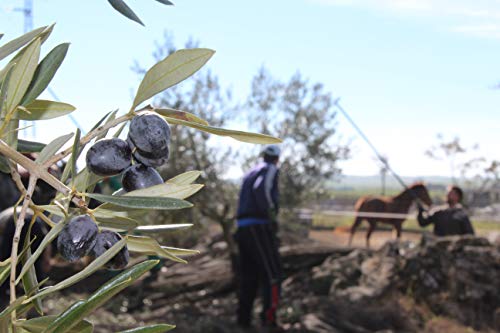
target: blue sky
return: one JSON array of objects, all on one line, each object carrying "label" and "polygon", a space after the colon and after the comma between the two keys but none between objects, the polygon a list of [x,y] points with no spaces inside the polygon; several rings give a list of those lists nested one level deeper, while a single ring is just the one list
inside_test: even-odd
[{"label": "blue sky", "polygon": [[[86,1],[34,0],[35,27],[57,22],[54,33],[44,47],[45,53],[57,44],[68,41],[72,43],[68,56],[51,86],[61,99],[78,107],[74,115],[87,131],[101,114],[116,108],[127,110],[139,80],[130,69],[134,59],[147,66],[154,64],[151,55],[155,41],[161,41],[166,30],[174,33],[175,39],[180,45],[191,36],[200,41],[201,45],[218,51],[208,65],[220,78],[223,85],[232,88],[236,97],[243,97],[249,90],[251,78],[263,63],[277,78],[286,79],[298,70],[313,81],[322,82],[341,102],[382,153],[388,156],[393,168],[403,175],[448,175],[448,165],[441,161],[433,161],[424,156],[424,151],[436,142],[435,135],[442,132],[448,139],[458,134],[467,145],[478,143],[482,153],[492,159],[500,159],[498,145],[500,122],[500,91],[491,88],[500,81],[500,1],[464,0],[370,0],[206,1],[176,0],[176,7],[165,7],[152,0],[128,0],[129,4],[146,24],[146,29],[125,19],[113,11],[105,0]],[[339,132],[344,140],[352,140],[354,154],[350,160],[341,164],[346,174],[375,174],[378,170],[373,155],[344,119],[338,116]],[[24,2],[20,0],[1,0],[0,5],[0,31],[6,34],[2,42],[22,33],[23,21],[21,14],[12,10]],[[37,127],[37,136],[45,142],[71,130],[72,124],[67,118]]]}]

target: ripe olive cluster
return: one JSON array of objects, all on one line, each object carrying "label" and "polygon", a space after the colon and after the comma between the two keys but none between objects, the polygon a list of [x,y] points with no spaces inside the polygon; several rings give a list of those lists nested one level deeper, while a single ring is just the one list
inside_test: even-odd
[{"label": "ripe olive cluster", "polygon": [[[71,219],[69,223],[65,226],[59,235],[57,241],[58,250],[62,257],[68,261],[73,262],[85,256],[89,255],[95,258],[99,257],[116,243],[123,238],[118,233],[106,230],[99,232],[98,227],[89,215],[79,215]],[[125,245],[106,265],[107,268],[119,270],[127,266],[129,259],[129,254],[128,249]]]},{"label": "ripe olive cluster", "polygon": [[[130,128],[126,141],[117,138],[100,140],[89,149],[86,156],[86,164],[88,169],[95,174],[102,176],[112,176],[123,172],[122,179],[123,189],[127,192],[164,183],[162,177],[154,168],[165,164],[169,159],[170,128],[167,122],[161,117],[154,113],[143,113],[133,118],[130,124]],[[69,261],[75,261],[87,255],[97,258],[122,239],[118,233],[106,230],[99,231],[98,227],[89,215],[80,215],[71,219],[58,236],[57,246],[62,257]],[[129,252],[125,245],[118,254],[107,263],[106,267],[110,269],[123,269],[129,262]]]},{"label": "ripe olive cluster", "polygon": [[93,145],[86,154],[86,164],[88,169],[95,174],[102,176],[112,176],[123,172],[122,179],[122,183],[123,189],[127,192],[163,183],[163,180],[158,172],[154,168],[165,164],[169,159],[170,128],[167,122],[161,117],[154,113],[143,113],[133,118],[130,124],[129,132],[126,141],[117,138],[100,140]]}]

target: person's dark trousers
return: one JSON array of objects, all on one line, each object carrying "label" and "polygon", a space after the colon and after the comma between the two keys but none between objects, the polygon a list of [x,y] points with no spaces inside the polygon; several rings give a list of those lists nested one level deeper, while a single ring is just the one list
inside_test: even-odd
[{"label": "person's dark trousers", "polygon": [[274,325],[276,322],[276,311],[279,303],[282,274],[282,267],[279,252],[279,242],[275,233],[275,228],[269,224],[258,224],[238,228],[236,239],[238,243],[240,256],[239,271],[240,279],[238,317],[238,324],[242,326],[250,326],[251,322],[253,305],[259,286],[262,292],[263,310],[261,315],[261,319],[264,325]]}]

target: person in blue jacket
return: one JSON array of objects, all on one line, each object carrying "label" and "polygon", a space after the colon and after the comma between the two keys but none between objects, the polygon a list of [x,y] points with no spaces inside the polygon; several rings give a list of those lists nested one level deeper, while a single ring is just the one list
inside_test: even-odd
[{"label": "person in blue jacket", "polygon": [[263,152],[263,161],[250,170],[244,177],[240,193],[237,215],[237,225],[236,240],[238,244],[240,258],[239,273],[240,288],[239,289],[238,324],[243,327],[251,327],[253,304],[260,286],[262,294],[263,309],[261,315],[262,325],[271,328],[277,328],[276,319],[276,311],[279,303],[282,275],[282,267],[279,252],[279,241],[276,234],[277,230],[277,222],[276,218],[279,210],[279,201],[278,180],[279,170],[277,166],[280,154],[280,148],[275,145],[268,145]]}]

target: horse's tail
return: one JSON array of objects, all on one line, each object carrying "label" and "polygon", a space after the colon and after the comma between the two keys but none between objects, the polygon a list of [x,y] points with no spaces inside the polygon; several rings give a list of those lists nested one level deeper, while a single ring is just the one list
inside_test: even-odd
[{"label": "horse's tail", "polygon": [[361,223],[363,219],[363,218],[359,216],[356,216],[352,225],[350,229],[350,234],[349,239],[348,246],[351,246],[354,235],[356,231],[356,230]]},{"label": "horse's tail", "polygon": [[[350,233],[348,245],[351,246],[354,235],[356,231],[356,230],[361,223],[363,219],[364,218],[356,215],[353,223],[350,230]],[[355,211],[358,212],[360,211],[367,198],[366,197],[362,197],[357,200],[357,201],[355,205]]]}]

